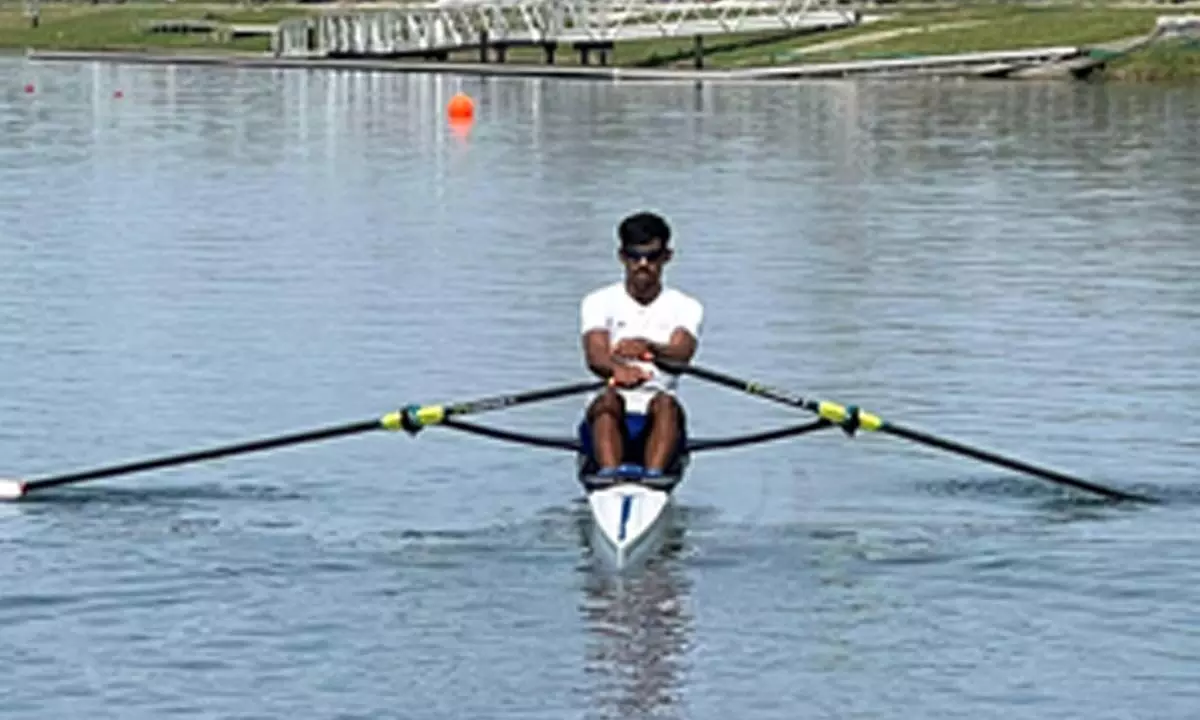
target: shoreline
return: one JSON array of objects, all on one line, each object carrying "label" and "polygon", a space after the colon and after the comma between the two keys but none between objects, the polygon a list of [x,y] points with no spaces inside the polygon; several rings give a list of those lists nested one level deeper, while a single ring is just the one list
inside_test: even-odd
[{"label": "shoreline", "polygon": [[498,60],[484,61],[478,48],[464,48],[433,58],[287,56],[271,51],[271,39],[261,35],[217,41],[216,35],[154,33],[145,27],[160,22],[191,22],[178,19],[190,13],[217,27],[246,27],[247,18],[282,21],[312,15],[309,9],[244,10],[231,6],[47,6],[37,27],[20,27],[17,12],[0,13],[0,54],[22,56],[33,62],[93,62],[238,68],[364,71],[584,80],[722,83],[861,78],[917,78],[1106,80],[1147,82],[1200,80],[1200,14],[1175,7],[975,5],[926,10],[900,6],[871,12],[871,18],[848,26],[802,31],[763,30],[707,36],[702,43],[690,36],[613,40],[601,65],[570,57],[546,63],[537,47],[513,47]]},{"label": "shoreline", "polygon": [[[1087,48],[1060,47],[1000,51],[993,53],[964,53],[912,58],[744,67],[736,69],[696,69],[577,65],[555,65],[513,62],[500,63],[344,58],[285,58],[270,54],[228,53],[193,53],[155,48],[136,51],[27,51],[23,56],[34,62],[97,62],[132,65],[202,66],[241,69],[309,70],[385,72],[404,74],[443,74],[482,77],[509,77],[611,81],[727,83],[762,83],[767,82],[892,77],[1011,79],[1071,78],[1079,73],[1073,63],[1083,63],[1084,69],[1101,65],[1104,60],[1088,57]],[[1023,58],[1057,53],[1066,57],[1060,61],[1053,60],[1033,65],[1022,62]]]},{"label": "shoreline", "polygon": [[27,51],[24,56],[34,62],[104,62],[120,64],[202,66],[253,69],[329,70],[407,73],[435,73],[503,77],[541,77],[550,79],[649,80],[710,80],[731,79],[731,73],[719,70],[702,70],[696,71],[608,66],[578,66],[523,63],[440,62],[358,58],[295,58],[277,57],[271,54],[225,53],[200,54],[177,51],[162,51],[155,48],[142,51]]}]

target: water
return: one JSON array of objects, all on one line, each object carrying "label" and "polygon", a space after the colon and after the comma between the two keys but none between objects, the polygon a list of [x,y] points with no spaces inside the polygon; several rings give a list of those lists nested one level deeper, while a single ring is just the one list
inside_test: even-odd
[{"label": "water", "polygon": [[[576,313],[583,293],[616,277],[613,225],[630,210],[656,208],[674,223],[679,250],[667,278],[707,303],[701,360],[715,368],[866,408],[909,424],[1167,500],[1161,507],[1110,507],[1033,479],[882,436],[829,434],[697,457],[679,498],[684,514],[676,547],[621,583],[591,565],[571,457],[431,429],[417,437],[370,435],[82,485],[0,507],[0,716],[319,718],[821,717],[838,718],[1188,718],[1198,701],[1200,562],[1193,551],[1199,383],[1200,91],[1049,84],[862,83],[695,87],[28,63],[3,60],[0,112],[0,471],[31,476],[375,416],[405,403],[465,399],[582,378]],[[787,409],[687,380],[684,393],[695,435],[724,435],[797,420]],[[582,398],[497,414],[495,424],[554,435],[571,432]],[[447,128],[439,111],[460,86],[477,98],[479,116],[468,134]]]}]

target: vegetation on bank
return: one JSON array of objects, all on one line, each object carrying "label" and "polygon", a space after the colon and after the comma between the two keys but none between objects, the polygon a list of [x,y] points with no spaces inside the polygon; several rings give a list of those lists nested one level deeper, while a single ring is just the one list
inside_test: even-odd
[{"label": "vegetation on bank", "polygon": [[233,25],[274,25],[281,20],[311,12],[302,6],[275,7],[269,5],[254,7],[233,4],[175,3],[70,4],[66,3],[46,3],[41,6],[38,27],[33,27],[20,2],[0,3],[0,48],[23,51],[27,49],[54,50],[125,51],[149,49],[255,52],[268,50],[270,43],[267,36],[229,38],[221,32],[162,33],[150,31],[153,23],[161,21],[186,21],[194,23],[213,23],[223,30]]},{"label": "vegetation on bank", "polygon": [[[1156,19],[1171,12],[1165,8],[1073,7],[989,7],[888,13],[885,19],[855,27],[717,52],[705,58],[706,67],[743,67],[907,57],[1062,46],[1086,48],[1109,61],[1101,76],[1112,79],[1159,80],[1200,79],[1200,38],[1162,40],[1126,55],[1112,51],[1118,44],[1148,35],[1154,30]],[[691,66],[690,41],[679,41],[672,49],[658,41],[650,47],[618,47],[617,56],[625,64],[646,64],[646,58],[662,60],[657,65]]]},{"label": "vegetation on bank", "polygon": [[1165,81],[1192,81],[1200,79],[1200,39],[1163,41],[1141,51],[1128,55],[1113,62],[1106,68],[1104,76],[1110,79],[1119,80],[1148,82]]},{"label": "vegetation on bank", "polygon": [[[1187,12],[1168,8],[1062,4],[1030,6],[968,3],[954,7],[908,9],[901,3],[867,11],[884,19],[851,28],[803,34],[760,33],[705,37],[705,68],[744,67],[805,62],[824,62],[1056,46],[1085,46],[1103,55],[1108,44],[1147,35],[1161,15]],[[225,28],[237,25],[270,25],[286,18],[319,11],[314,6],[273,4],[250,6],[186,1],[170,3],[74,5],[56,3],[42,6],[39,25],[35,29],[19,5],[0,5],[0,48],[16,49],[264,52],[270,48],[266,35],[230,38],[226,32],[161,33],[149,31],[153,21],[210,22]],[[1102,76],[1120,79],[1155,80],[1200,78],[1200,39],[1166,40],[1127,55],[1114,54]],[[695,63],[692,38],[619,41],[608,61],[616,66],[691,67]],[[506,62],[543,63],[542,50],[534,48],[512,48]],[[570,47],[561,47],[557,55],[556,64],[578,64],[580,55]],[[476,50],[453,54],[450,60],[477,61],[480,53]]]}]

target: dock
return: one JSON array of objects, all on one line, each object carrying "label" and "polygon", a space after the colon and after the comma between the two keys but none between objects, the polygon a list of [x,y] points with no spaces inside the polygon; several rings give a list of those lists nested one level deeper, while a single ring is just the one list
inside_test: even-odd
[{"label": "dock", "polygon": [[548,0],[445,0],[379,10],[329,10],[310,17],[289,19],[279,24],[271,49],[277,57],[318,59],[375,58],[446,60],[454,53],[478,51],[480,62],[504,62],[507,50],[516,47],[541,47],[547,64],[553,64],[557,51],[566,45],[579,54],[580,64],[588,65],[593,56],[604,66],[617,41],[688,38],[700,45],[705,37],[744,33],[821,31],[857,25],[862,17],[856,6],[840,0]]},{"label": "dock", "polygon": [[859,75],[882,76],[952,76],[1003,77],[1023,68],[1058,64],[1083,56],[1087,50],[1074,45],[986,52],[962,53],[913,57],[818,63],[800,63],[734,71],[730,74],[735,78],[762,80],[837,78]]}]

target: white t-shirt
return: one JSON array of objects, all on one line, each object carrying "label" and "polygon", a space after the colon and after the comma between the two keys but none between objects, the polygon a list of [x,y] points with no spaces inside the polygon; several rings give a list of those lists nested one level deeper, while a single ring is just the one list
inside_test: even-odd
[{"label": "white t-shirt", "polygon": [[[625,338],[641,338],[657,343],[668,343],[675,329],[682,328],[699,340],[703,319],[703,306],[699,301],[678,290],[664,286],[658,296],[649,305],[643,305],[628,295],[623,280],[590,292],[581,303],[581,333],[599,329],[609,331],[611,348]],[[678,375],[662,372],[652,363],[634,361],[652,374],[652,378],[636,389],[618,389],[626,402],[626,412],[645,413],[650,401],[657,392],[673,393],[678,383]]]}]

